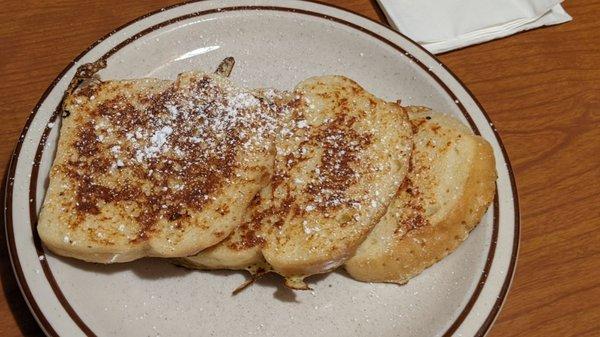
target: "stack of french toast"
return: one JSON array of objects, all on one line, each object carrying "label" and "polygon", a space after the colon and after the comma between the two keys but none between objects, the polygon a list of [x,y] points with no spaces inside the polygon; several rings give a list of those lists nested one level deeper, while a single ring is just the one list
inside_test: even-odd
[{"label": "stack of french toast", "polygon": [[161,257],[186,267],[205,270],[224,269],[249,271],[253,279],[270,272],[283,276],[288,287],[307,290],[306,277],[344,268],[352,278],[362,281],[404,283],[456,249],[481,219],[494,197],[496,174],[493,152],[489,143],[453,117],[424,107],[406,106],[377,98],[352,80],[342,76],[324,76],[308,78],[289,91],[241,88],[227,79],[235,60],[227,57],[214,73],[194,71],[180,74],[175,80],[148,79],[103,81],[95,74],[104,64],[89,64],[81,67],[65,94],[59,142],[37,228],[45,247],[57,254],[97,263],[126,262],[145,257]]}]

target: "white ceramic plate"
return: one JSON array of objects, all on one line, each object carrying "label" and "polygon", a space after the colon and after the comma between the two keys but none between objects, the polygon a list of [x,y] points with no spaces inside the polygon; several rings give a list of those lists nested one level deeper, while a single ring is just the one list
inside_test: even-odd
[{"label": "white ceramic plate", "polygon": [[[247,336],[468,336],[485,334],[499,311],[512,277],[518,246],[518,207],[511,169],[499,138],[485,113],[465,87],[435,58],[406,37],[370,20],[340,9],[309,2],[308,1],[203,1],[178,5],[140,18],[100,40],[83,53],[59,75],[45,93],[30,117],[18,143],[8,173],[5,207],[6,229],[11,258],[22,292],[42,328],[48,335],[149,336]],[[45,251],[34,230],[37,214],[44,196],[48,172],[54,155],[59,127],[53,127],[59,102],[78,65],[105,57],[109,66],[100,73],[104,79],[138,78],[151,76],[173,78],[180,72],[196,68],[213,69],[225,56],[234,56],[238,61],[231,78],[244,85],[253,87],[270,86],[288,90],[302,79],[313,75],[340,74],[351,77],[378,96],[391,100],[402,99],[403,103],[426,105],[455,115],[488,140],[494,148],[498,174],[498,190],[494,205],[468,239],[457,251],[404,286],[355,282],[339,272],[309,279],[314,291],[293,292],[281,286],[279,278],[268,277],[235,296],[230,293],[246,278],[242,272],[190,272],[156,259],[118,265],[95,265],[58,257]]]}]

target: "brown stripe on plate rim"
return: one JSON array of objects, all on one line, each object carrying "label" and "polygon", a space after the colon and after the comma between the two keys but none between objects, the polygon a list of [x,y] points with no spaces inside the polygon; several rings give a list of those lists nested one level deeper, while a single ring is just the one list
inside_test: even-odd
[{"label": "brown stripe on plate rim", "polygon": [[[48,121],[45,128],[37,148],[33,163],[29,184],[30,189],[29,198],[29,213],[32,235],[34,244],[43,272],[58,300],[70,317],[86,336],[96,336],[77,314],[66,298],[57,282],[47,261],[42,243],[36,229],[38,220],[36,203],[37,197],[37,187],[40,163],[46,146],[47,139],[52,129],[49,125],[55,122],[57,118],[61,113],[61,102],[55,110]],[[66,92],[62,97],[61,101],[66,97]]]},{"label": "brown stripe on plate rim", "polygon": [[[18,158],[22,145],[30,123],[29,119],[23,130],[18,142],[12,155],[7,174],[5,189],[4,212],[6,238],[9,252],[9,257],[20,289],[26,300],[27,304],[34,316],[36,320],[46,335],[54,337],[59,336],[56,331],[49,322],[39,307],[32,294],[23,272],[14,242],[14,230],[12,225],[13,221],[12,216],[12,203],[14,179]],[[47,95],[45,92],[33,111],[37,110]],[[47,91],[54,87],[54,82]]]},{"label": "brown stripe on plate rim", "polygon": [[[34,119],[40,107],[58,83],[71,68],[93,48],[117,32],[132,24],[155,14],[166,9],[161,9],[141,16],[122,25],[107,34],[93,43],[84,50],[75,58],[65,66],[44,92],[36,104],[26,121],[17,143],[13,151],[9,165],[5,187],[4,212],[6,238],[9,250],[9,257],[19,286],[28,306],[31,310],[36,320],[47,336],[59,336],[55,330],[44,315],[32,294],[22,269],[14,240],[14,233],[12,215],[13,188],[15,173],[23,143],[25,139],[30,126]],[[180,5],[173,5],[168,8],[179,6]]]},{"label": "brown stripe on plate rim", "polygon": [[[204,11],[200,12],[192,13],[165,21],[142,31],[132,36],[107,52],[102,58],[107,58],[126,45],[152,31],[172,23],[190,18],[217,12],[221,12],[237,10],[266,10],[285,11],[316,16],[350,26],[382,41],[402,52],[413,61],[431,75],[456,102],[456,97],[442,81],[418,60],[398,46],[386,39],[373,32],[349,22],[323,14],[299,9],[273,6],[238,6]],[[15,149],[9,172],[10,176],[7,180],[7,189],[10,193],[10,200],[8,192],[5,204],[11,207],[5,207],[6,212],[4,216],[11,220],[7,222],[7,233],[10,227],[10,236],[6,235],[10,245],[11,255],[15,256],[13,265],[16,271],[21,268],[18,259],[16,252],[16,248],[11,240],[13,234],[12,230],[12,184],[8,184],[14,177],[14,173],[24,137],[41,104],[56,85],[68,70],[91,49],[118,31],[138,21],[165,10],[199,1],[191,1],[184,3],[171,6],[142,16],[116,29],[91,45],[66,67],[46,91],[36,106],[28,120]],[[519,228],[518,205],[516,197],[516,189],[514,183],[513,172],[507,157],[506,152],[497,131],[494,128],[494,133],[502,149],[504,159],[508,168],[513,191],[515,210],[515,239],[513,245],[513,256],[511,256],[511,265],[501,294],[492,312],[486,320],[490,324],[485,324],[479,329],[485,332],[491,324],[501,305],[509,284],[512,273],[516,256],[516,248],[518,248],[518,236]],[[37,304],[30,291],[28,295],[24,289],[24,294],[35,314],[41,316],[37,319],[44,328],[49,328],[49,333],[52,328],[37,306]],[[489,122],[489,118],[479,103],[461,81],[441,63],[438,63],[449,73],[456,79],[478,105],[481,111]],[[360,14],[353,13],[373,22],[402,36],[417,47],[423,50],[437,61],[437,59],[423,48],[405,36],[386,27],[375,21]],[[472,128],[477,129],[472,119],[460,102],[457,103],[466,119],[468,120]],[[24,283],[21,287],[29,289],[21,269],[17,276],[21,284]],[[462,312],[458,320],[462,322],[468,313]],[[497,231],[497,218],[495,218],[494,231]],[[347,12],[347,10],[334,6],[324,5],[337,8]],[[71,307],[72,314],[78,317]],[[54,286],[60,289],[54,280]],[[35,307],[37,307],[37,314]]]},{"label": "brown stripe on plate rim", "polygon": [[499,217],[499,202],[498,189],[496,185],[496,190],[493,202],[493,214],[494,228],[491,239],[488,254],[484,268],[476,287],[470,299],[461,312],[458,317],[462,317],[462,320],[456,319],[444,334],[443,336],[446,337],[452,336],[460,326],[476,302],[487,280],[491,266],[495,253],[498,235]]},{"label": "brown stripe on plate rim", "polygon": [[[509,159],[508,154],[501,137],[486,111],[481,104],[475,97],[469,88],[448,68],[442,63],[439,64],[458,82],[476,104],[490,126],[499,145],[508,173],[511,189],[513,201],[514,224],[513,241],[510,264],[503,284],[500,292],[490,312],[482,325],[475,335],[477,337],[482,337],[486,335],[497,317],[504,302],[513,279],[517,261],[520,241],[520,213],[518,192],[516,182],[512,165]],[[436,57],[421,46],[418,46],[432,57]]]}]

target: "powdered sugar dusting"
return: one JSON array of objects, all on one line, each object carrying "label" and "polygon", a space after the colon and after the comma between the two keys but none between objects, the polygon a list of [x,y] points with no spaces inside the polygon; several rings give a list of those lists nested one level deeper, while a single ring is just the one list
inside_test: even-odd
[{"label": "powdered sugar dusting", "polygon": [[[99,214],[101,205],[106,203],[135,200],[139,210],[129,215],[142,224],[142,229],[135,239],[144,239],[146,235],[160,219],[176,222],[180,218],[189,216],[190,211],[201,210],[206,204],[215,200],[214,193],[240,175],[238,171],[247,161],[272,155],[273,140],[278,129],[278,114],[285,113],[275,101],[279,95],[276,91],[252,92],[235,87],[226,80],[215,75],[183,74],[174,82],[164,85],[142,80],[137,84],[145,90],[117,90],[117,96],[107,100],[98,92],[95,108],[88,112],[90,118],[86,124],[81,126],[75,144],[78,153],[77,162],[70,162],[65,168],[66,174],[78,180],[77,209],[84,214]],[[90,97],[77,96],[73,101],[80,106],[73,109],[86,109]],[[227,212],[226,207],[218,212]],[[264,173],[253,171],[257,175]]]}]

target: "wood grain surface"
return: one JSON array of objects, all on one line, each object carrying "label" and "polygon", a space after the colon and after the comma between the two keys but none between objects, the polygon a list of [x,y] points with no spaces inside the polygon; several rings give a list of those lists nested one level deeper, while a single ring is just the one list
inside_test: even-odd
[{"label": "wood grain surface", "polygon": [[[522,33],[503,39],[442,54],[440,58],[473,92],[490,115],[504,142],[515,170],[522,215],[521,242],[516,275],[508,298],[489,336],[600,336],[600,19],[600,1],[566,1],[565,8],[575,18],[572,22]],[[0,15],[0,166],[4,175],[15,144],[27,117],[46,88],[54,78],[72,59],[93,42],[115,28],[141,15],[177,1],[124,1],[116,0],[94,1],[60,0],[49,1],[12,0],[4,3]],[[22,298],[12,273],[2,230],[0,241],[0,269],[2,284],[0,292],[0,336],[41,336],[41,332]],[[384,20],[375,2],[367,0],[328,0],[333,3],[380,21]]]}]

